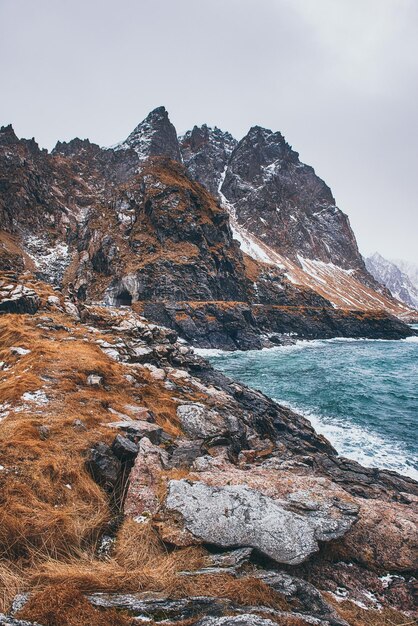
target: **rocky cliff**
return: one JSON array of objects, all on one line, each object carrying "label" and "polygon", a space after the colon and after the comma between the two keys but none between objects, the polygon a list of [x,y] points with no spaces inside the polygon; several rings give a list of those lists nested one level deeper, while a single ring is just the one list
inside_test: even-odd
[{"label": "rocky cliff", "polygon": [[[392,316],[408,312],[407,308],[355,280],[351,273],[364,271],[354,252],[355,242],[345,217],[335,208],[331,211],[338,223],[334,230],[322,223],[335,250],[331,263],[316,259],[308,262],[336,268],[344,275],[333,276],[333,288],[343,290],[342,305],[331,298],[317,266],[314,280],[288,241],[285,259],[261,240],[255,245],[255,235],[244,235],[236,212],[224,194],[243,187],[236,177],[259,177],[273,157],[288,160],[293,184],[295,175],[307,218],[299,218],[304,227],[301,237],[312,242],[311,253],[325,259],[323,248],[314,250],[313,242],[327,239],[314,228],[308,237],[310,214],[307,207],[311,196],[318,202],[331,202],[329,189],[308,168],[302,167],[281,136],[257,129],[256,133],[269,138],[260,153],[249,139],[240,143],[218,129],[196,128],[179,140],[164,108],[155,109],[121,144],[107,150],[80,138],[57,144],[52,153],[40,149],[34,140],[19,140],[10,126],[0,130],[0,261],[3,269],[26,268],[63,289],[74,301],[103,302],[109,305],[136,305],[150,319],[170,326],[190,341],[203,347],[258,348],[279,341],[281,335],[292,333],[304,338],[339,336],[402,338],[413,332]],[[282,179],[270,168],[275,183],[265,188],[264,195],[275,201]],[[363,305],[350,292],[354,283],[361,286]],[[244,175],[243,164],[247,158],[249,171]],[[265,206],[260,200],[259,207],[261,219]],[[289,215],[289,199],[283,214]],[[306,172],[300,180],[296,171]]]},{"label": "rocky cliff", "polygon": [[179,139],[183,160],[190,174],[217,196],[230,214],[234,235],[242,243],[242,249],[254,258],[284,269],[292,282],[311,288],[340,308],[351,308],[366,310],[381,308],[401,317],[415,315],[396,300],[366,268],[347,216],[337,207],[330,188],[316,174],[313,168],[301,162],[298,155],[286,141],[282,134],[257,126],[251,128],[246,136],[238,142],[228,133],[202,126],[195,127]]},{"label": "rocky cliff", "polygon": [[417,548],[416,535],[418,484],[393,472],[368,469],[338,455],[326,439],[316,434],[307,420],[262,395],[217,373],[171,330],[150,323],[129,307],[105,307],[77,301],[27,272],[8,272],[0,276],[0,392],[1,510],[0,623],[9,626],[132,626],[139,622],[207,626],[364,626],[414,623],[414,591]]}]

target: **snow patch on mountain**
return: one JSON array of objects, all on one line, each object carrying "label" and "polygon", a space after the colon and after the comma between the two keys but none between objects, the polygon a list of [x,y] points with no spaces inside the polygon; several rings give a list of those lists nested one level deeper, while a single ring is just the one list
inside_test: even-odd
[{"label": "snow patch on mountain", "polygon": [[71,257],[68,245],[61,241],[52,245],[46,240],[34,235],[30,235],[26,237],[25,244],[26,251],[34,263],[37,271],[44,279],[55,284],[60,284],[62,280],[65,271],[71,261]]}]

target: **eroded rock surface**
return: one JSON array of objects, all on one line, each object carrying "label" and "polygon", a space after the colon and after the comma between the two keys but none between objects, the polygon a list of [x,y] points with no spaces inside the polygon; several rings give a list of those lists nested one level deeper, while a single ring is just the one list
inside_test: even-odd
[{"label": "eroded rock surface", "polygon": [[167,511],[180,514],[186,530],[202,541],[223,547],[242,546],[251,546],[279,563],[298,564],[305,560],[318,549],[318,541],[324,541],[341,537],[351,526],[355,518],[355,509],[350,511],[325,515],[320,514],[312,516],[289,511],[284,506],[256,491],[241,485],[237,486],[211,487],[202,482],[179,481],[170,481],[165,507]]}]

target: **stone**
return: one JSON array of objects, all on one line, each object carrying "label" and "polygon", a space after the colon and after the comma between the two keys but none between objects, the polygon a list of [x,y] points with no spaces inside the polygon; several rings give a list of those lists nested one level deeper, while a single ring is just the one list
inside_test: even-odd
[{"label": "stone", "polygon": [[31,622],[24,620],[16,619],[12,617],[6,615],[2,613],[0,613],[0,625],[3,626],[43,626],[32,622]]},{"label": "stone", "polygon": [[87,461],[87,467],[95,481],[107,491],[110,492],[115,488],[118,480],[121,467],[121,463],[115,456],[109,446],[102,442],[98,442],[90,451],[90,455]]},{"label": "stone", "polygon": [[141,420],[128,420],[107,423],[107,425],[112,428],[116,428],[122,430],[130,436],[140,440],[142,437],[146,437],[154,444],[160,443],[163,432],[163,429],[156,424]]},{"label": "stone", "polygon": [[42,424],[37,427],[39,434],[39,436],[41,440],[45,440],[49,438],[50,434],[50,428],[46,425],[45,425]]},{"label": "stone", "polygon": [[48,296],[47,301],[48,304],[54,307],[60,307],[60,298],[57,296]]},{"label": "stone", "polygon": [[87,430],[87,428],[82,420],[78,419],[75,419],[73,423],[73,426],[74,430],[81,432],[83,432]]},{"label": "stone", "polygon": [[277,622],[251,613],[244,613],[244,614],[232,616],[224,616],[220,617],[208,616],[203,618],[197,622],[194,626],[277,626]]},{"label": "stone", "polygon": [[122,462],[131,461],[135,458],[138,453],[138,445],[133,442],[127,438],[122,436],[118,434],[115,438],[112,444],[111,448],[114,455]]},{"label": "stone", "polygon": [[102,384],[103,378],[102,376],[95,374],[90,374],[87,378],[87,385],[92,386],[99,386]]},{"label": "stone", "polygon": [[288,601],[295,601],[301,605],[300,612],[305,613],[315,617],[327,620],[333,626],[348,626],[346,621],[338,617],[333,607],[326,602],[320,592],[311,584],[304,580],[276,570],[266,571],[262,570],[255,573],[254,577],[260,579],[270,587],[285,597]]},{"label": "stone", "polygon": [[226,433],[233,434],[240,432],[242,429],[237,418],[232,414],[225,417],[215,410],[209,408],[205,405],[201,403],[192,403],[179,405],[176,412],[185,433],[192,437],[204,438]]},{"label": "stone", "polygon": [[129,477],[129,482],[124,507],[124,514],[134,518],[140,518],[145,515],[151,515],[157,512],[160,506],[160,502],[158,494],[162,472],[168,461],[168,456],[167,452],[151,443],[147,437],[143,437],[139,443],[139,451]]},{"label": "stone", "polygon": [[212,487],[200,482],[193,482],[186,480],[171,480],[169,484],[165,507],[166,512],[180,514],[182,527],[200,542],[212,544],[223,547],[242,546],[252,547],[279,563],[283,563],[295,565],[301,563],[319,549],[318,542],[340,537],[347,532],[354,520],[354,516],[342,514],[340,518],[333,518],[325,516],[311,517],[287,510],[283,505],[264,495],[243,485],[218,487]]},{"label": "stone", "polygon": [[176,446],[170,457],[169,462],[171,467],[191,467],[195,460],[199,457],[205,454],[200,441],[193,441],[182,439],[176,439]]},{"label": "stone", "polygon": [[360,504],[359,520],[335,548],[341,559],[358,562],[372,569],[396,572],[403,572],[416,571],[418,564],[417,503],[412,503],[408,505],[395,502],[384,502],[380,500],[359,500]]},{"label": "stone", "polygon": [[70,301],[66,300],[64,302],[64,308],[66,313],[71,317],[76,320],[80,320],[80,314],[78,309],[76,305]]},{"label": "stone", "polygon": [[245,547],[234,550],[217,554],[210,554],[210,560],[213,565],[219,567],[237,568],[248,562],[251,557],[253,550],[254,549]]}]

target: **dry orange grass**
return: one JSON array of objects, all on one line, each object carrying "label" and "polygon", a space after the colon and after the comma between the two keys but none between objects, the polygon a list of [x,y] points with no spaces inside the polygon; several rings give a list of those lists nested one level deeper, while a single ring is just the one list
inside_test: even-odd
[{"label": "dry orange grass", "polygon": [[22,572],[12,563],[4,561],[0,565],[0,613],[7,610],[16,594],[20,592],[24,584],[24,578]]},{"label": "dry orange grass", "polygon": [[33,595],[21,611],[17,614],[17,618],[38,622],[46,626],[128,626],[132,624],[132,618],[118,612],[114,609],[103,611],[93,607],[79,590],[69,582],[58,585],[52,585]]},{"label": "dry orange grass", "polygon": [[174,578],[168,589],[170,596],[180,598],[196,596],[206,596],[224,598],[229,599],[239,604],[250,606],[264,606],[280,610],[289,610],[289,605],[285,598],[260,580],[251,576],[238,579],[229,574],[201,574],[203,575],[181,576]]},{"label": "dry orange grass", "polygon": [[335,608],[336,612],[352,626],[418,626],[418,620],[413,618],[408,618],[405,614],[390,607],[386,607],[380,610],[369,609],[365,609],[348,600],[341,601],[337,601],[333,595],[325,592],[324,594],[328,602]]},{"label": "dry orange grass", "polygon": [[110,592],[135,592],[144,590],[161,591],[167,590],[178,572],[186,570],[194,570],[206,564],[206,553],[204,549],[197,547],[181,549],[168,552],[151,523],[139,524],[130,519],[125,519],[118,533],[115,548],[111,557],[104,561],[83,553],[73,558],[65,560],[48,559],[32,570],[30,583],[32,587],[42,588],[48,585],[69,582],[85,592],[103,591]]}]

